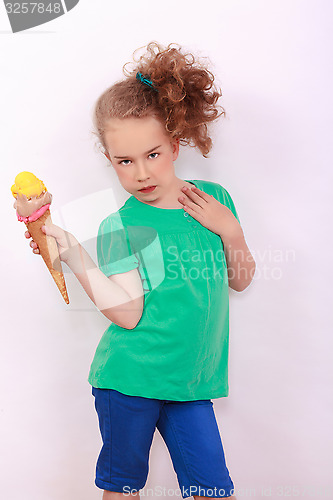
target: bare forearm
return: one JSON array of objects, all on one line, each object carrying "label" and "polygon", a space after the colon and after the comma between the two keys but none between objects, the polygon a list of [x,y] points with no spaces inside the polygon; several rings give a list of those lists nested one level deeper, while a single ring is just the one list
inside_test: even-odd
[{"label": "bare forearm", "polygon": [[234,234],[229,236],[221,235],[221,240],[222,238],[227,263],[228,271],[229,286],[236,291],[242,291],[249,286],[253,278],[255,272],[256,266],[254,259],[247,245],[242,231],[239,231]]},{"label": "bare forearm", "polygon": [[133,300],[122,287],[112,281],[98,268],[85,249],[78,242],[76,247],[72,249],[70,256],[65,262],[70,268],[86,292],[89,297],[99,310],[111,321],[124,328],[132,328],[132,316],[133,311],[129,308],[129,303]]}]

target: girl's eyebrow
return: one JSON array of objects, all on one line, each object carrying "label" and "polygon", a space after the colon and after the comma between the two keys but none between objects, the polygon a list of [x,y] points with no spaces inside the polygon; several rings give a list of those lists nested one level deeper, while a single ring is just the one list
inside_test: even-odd
[{"label": "girl's eyebrow", "polygon": [[[162,146],[160,145],[157,146],[146,152],[143,154],[148,154],[160,147]],[[121,159],[127,158],[129,156],[114,156],[114,158]]]}]

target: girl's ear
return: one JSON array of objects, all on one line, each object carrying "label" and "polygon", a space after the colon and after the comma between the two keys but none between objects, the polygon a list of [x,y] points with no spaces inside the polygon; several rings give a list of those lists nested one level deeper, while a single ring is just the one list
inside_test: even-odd
[{"label": "girl's ear", "polygon": [[175,139],[172,143],[173,159],[174,162],[178,157],[179,153],[179,139]]}]

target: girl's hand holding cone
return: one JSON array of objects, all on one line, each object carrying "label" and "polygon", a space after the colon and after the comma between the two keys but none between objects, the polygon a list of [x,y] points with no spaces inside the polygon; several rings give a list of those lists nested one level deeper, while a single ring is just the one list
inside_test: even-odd
[{"label": "girl's hand holding cone", "polygon": [[[64,262],[68,265],[70,261],[75,255],[78,249],[78,242],[76,238],[70,233],[64,230],[60,227],[54,224],[49,224],[47,226],[45,224],[41,229],[46,235],[54,237],[57,243],[59,254],[60,260]],[[40,254],[39,248],[37,243],[33,239],[30,241],[30,245],[33,249],[33,253]],[[28,230],[24,233],[26,238],[31,238],[31,235]]]}]

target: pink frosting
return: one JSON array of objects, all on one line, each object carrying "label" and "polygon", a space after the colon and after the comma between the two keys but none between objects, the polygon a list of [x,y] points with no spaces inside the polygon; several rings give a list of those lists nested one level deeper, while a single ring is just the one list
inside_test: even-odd
[{"label": "pink frosting", "polygon": [[16,212],[18,220],[26,223],[29,222],[33,222],[43,215],[50,206],[50,203],[43,206],[34,212],[30,216],[26,217],[19,215],[18,212]]}]

